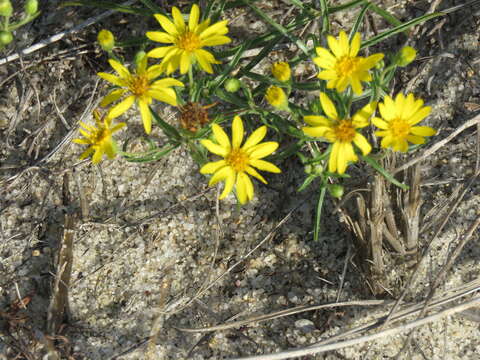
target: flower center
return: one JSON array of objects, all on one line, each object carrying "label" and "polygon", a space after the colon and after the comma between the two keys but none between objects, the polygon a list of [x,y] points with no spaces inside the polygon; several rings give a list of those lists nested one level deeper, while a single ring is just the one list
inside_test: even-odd
[{"label": "flower center", "polygon": [[178,48],[182,49],[188,52],[192,52],[197,49],[202,47],[201,46],[201,40],[196,34],[192,32],[187,30],[182,34],[179,37],[176,44]]},{"label": "flower center", "polygon": [[350,119],[344,119],[339,121],[338,125],[336,125],[333,129],[336,139],[343,142],[351,142],[355,136],[356,134],[355,128],[353,127],[352,122]]},{"label": "flower center", "polygon": [[98,128],[97,128],[95,132],[91,135],[92,143],[93,144],[99,145],[104,142],[104,141],[109,139],[111,133],[110,133],[109,129],[106,128],[102,126]]},{"label": "flower center", "polygon": [[140,96],[145,94],[149,89],[149,84],[150,86],[148,79],[146,75],[137,75],[133,76],[130,83],[129,90],[136,96]]},{"label": "flower center", "polygon": [[248,165],[249,160],[249,156],[246,152],[239,148],[235,149],[232,149],[230,153],[225,159],[229,166],[230,165],[235,171],[236,172],[241,172],[245,171]]},{"label": "flower center", "polygon": [[395,138],[405,138],[409,135],[411,126],[409,123],[404,120],[400,118],[396,118],[398,119],[393,119],[390,123],[390,129],[392,133]]},{"label": "flower center", "polygon": [[338,61],[337,66],[337,73],[342,76],[349,76],[356,71],[360,59],[356,57],[344,56]]}]

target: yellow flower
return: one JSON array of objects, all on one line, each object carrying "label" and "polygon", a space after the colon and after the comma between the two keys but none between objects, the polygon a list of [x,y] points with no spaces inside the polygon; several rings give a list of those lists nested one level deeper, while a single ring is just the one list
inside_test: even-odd
[{"label": "yellow flower", "polygon": [[285,62],[277,62],[272,65],[272,73],[275,78],[276,79],[281,82],[286,82],[290,80],[291,74],[291,70],[289,64]]},{"label": "yellow flower", "polygon": [[113,159],[116,154],[116,148],[115,141],[113,140],[111,135],[126,125],[125,123],[119,123],[112,127],[112,119],[107,116],[101,118],[99,113],[96,109],[93,113],[95,120],[95,126],[90,125],[80,122],[80,124],[83,129],[78,129],[85,139],[74,139],[73,142],[78,144],[91,145],[80,155],[80,159],[84,159],[88,157],[93,153],[92,162],[97,165],[102,160],[103,154],[106,154],[108,158]]},{"label": "yellow flower", "polygon": [[265,97],[268,103],[272,106],[280,110],[287,110],[288,108],[288,100],[286,95],[282,88],[272,85],[267,89]]},{"label": "yellow flower", "polygon": [[260,143],[266,135],[267,130],[267,126],[262,126],[255,130],[248,138],[242,146],[244,130],[242,121],[239,116],[235,116],[232,125],[232,141],[218,124],[211,125],[215,142],[206,139],[201,140],[201,144],[211,152],[224,158],[221,160],[207,163],[199,170],[203,174],[213,174],[209,182],[210,187],[220,181],[225,181],[225,185],[222,193],[218,199],[224,199],[232,190],[235,185],[238,200],[242,205],[253,198],[254,192],[253,184],[248,175],[255,177],[266,184],[267,182],[255,169],[276,173],[281,173],[280,169],[271,163],[262,159],[275,151],[278,146],[278,142],[268,142]]},{"label": "yellow flower", "polygon": [[97,40],[99,44],[104,51],[110,52],[113,48],[115,44],[115,40],[114,36],[109,30],[103,29],[98,33],[97,38]]},{"label": "yellow flower", "polygon": [[316,52],[318,56],[312,60],[321,68],[325,69],[318,74],[318,77],[323,80],[327,80],[327,88],[331,89],[335,88],[338,92],[342,92],[350,85],[356,95],[360,95],[363,91],[361,81],[367,82],[372,80],[369,70],[385,56],[382,53],[374,54],[366,58],[357,56],[361,45],[361,37],[359,33],[355,33],[350,44],[347,35],[344,31],[341,31],[338,40],[332,36],[328,36],[327,39],[330,51],[322,47],[317,47]]},{"label": "yellow flower", "polygon": [[112,67],[120,76],[116,76],[108,73],[99,72],[97,75],[107,81],[119,87],[111,91],[102,101],[100,105],[103,107],[112,103],[127,95],[123,100],[111,108],[108,114],[110,118],[118,117],[126,111],[136,102],[139,108],[145,130],[148,135],[151,131],[151,114],[149,106],[154,99],[167,103],[173,106],[177,106],[177,99],[175,91],[170,87],[175,86],[183,86],[183,83],[173,78],[166,78],[155,80],[162,72],[159,65],[155,65],[147,68],[147,56],[138,62],[138,67],[133,75],[128,69],[117,61],[110,59],[109,62]]},{"label": "yellow flower", "polygon": [[200,23],[199,22],[200,13],[198,5],[194,4],[191,9],[188,21],[188,25],[184,22],[183,16],[178,8],[174,6],[172,9],[173,22],[163,15],[159,14],[154,15],[157,20],[165,32],[152,31],[146,33],[147,38],[153,41],[173,45],[156,48],[147,53],[148,57],[163,58],[161,65],[168,75],[179,68],[182,74],[186,73],[194,62],[198,62],[201,68],[208,73],[214,73],[211,64],[220,64],[211,53],[203,49],[204,47],[222,45],[231,42],[230,38],[224,35],[228,33],[227,20],[220,21],[210,26],[210,18]]},{"label": "yellow flower", "polygon": [[361,109],[350,118],[339,118],[337,111],[333,103],[323,91],[320,95],[320,101],[326,117],[314,115],[304,117],[305,122],[312,126],[302,128],[303,132],[309,136],[325,138],[329,142],[333,144],[328,164],[330,172],[337,172],[342,175],[347,167],[349,161],[354,162],[358,160],[353,145],[354,143],[362,152],[364,156],[371,152],[371,146],[363,135],[356,130],[369,125],[369,119],[375,110],[376,106],[376,102],[369,103]]},{"label": "yellow flower", "polygon": [[431,110],[431,106],[423,106],[424,102],[420,99],[415,100],[414,95],[410,93],[405,97],[402,93],[398,93],[394,100],[389,96],[385,96],[384,102],[379,104],[379,110],[382,118],[376,117],[372,118],[372,123],[381,130],[374,133],[377,136],[383,137],[380,145],[384,148],[391,148],[395,151],[407,152],[408,148],[408,142],[415,144],[424,144],[426,136],[432,136],[436,134],[436,130],[427,126],[414,126],[430,114]]}]

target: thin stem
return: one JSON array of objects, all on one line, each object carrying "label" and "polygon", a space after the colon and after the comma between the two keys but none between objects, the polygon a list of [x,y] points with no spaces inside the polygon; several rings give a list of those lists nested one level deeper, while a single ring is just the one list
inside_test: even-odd
[{"label": "thin stem", "polygon": [[321,189],[319,199],[317,205],[315,220],[314,231],[314,241],[317,242],[318,240],[320,229],[320,223],[322,210],[325,196],[326,190],[327,189],[325,181],[322,181],[321,185]]}]

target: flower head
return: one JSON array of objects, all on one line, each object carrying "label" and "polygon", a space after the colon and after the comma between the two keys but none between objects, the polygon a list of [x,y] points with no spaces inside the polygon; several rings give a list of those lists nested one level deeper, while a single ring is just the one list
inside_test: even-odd
[{"label": "flower head", "polygon": [[357,112],[350,118],[340,118],[333,103],[323,91],[320,95],[320,101],[326,117],[315,115],[304,117],[305,122],[312,126],[302,128],[303,132],[309,136],[325,138],[329,142],[333,144],[329,160],[329,171],[343,174],[347,167],[349,161],[354,162],[358,160],[353,145],[354,143],[362,152],[364,156],[371,152],[371,146],[363,135],[356,130],[369,126],[369,119],[375,110],[376,106],[375,102],[369,103]]},{"label": "flower head", "polygon": [[177,99],[175,91],[170,87],[175,86],[183,86],[183,83],[173,78],[166,78],[155,80],[162,72],[159,65],[153,65],[147,69],[147,58],[145,55],[139,62],[136,72],[132,74],[127,68],[115,60],[110,59],[109,63],[119,76],[101,72],[96,75],[119,87],[111,91],[101,102],[101,107],[106,106],[122,98],[123,100],[111,108],[107,116],[113,118],[118,117],[126,111],[136,102],[139,108],[145,130],[148,135],[151,131],[151,114],[149,106],[154,99],[167,103],[173,106],[177,106]]},{"label": "flower head", "polygon": [[113,48],[115,44],[115,40],[114,36],[109,30],[103,29],[98,33],[97,38],[97,40],[99,44],[104,51],[110,52]]},{"label": "flower head", "polygon": [[323,80],[327,80],[327,88],[331,89],[335,88],[338,92],[343,92],[350,84],[355,95],[360,95],[363,91],[361,82],[367,82],[372,80],[369,70],[384,57],[384,54],[378,53],[365,58],[357,55],[360,49],[361,43],[361,37],[359,33],[355,33],[350,44],[347,35],[344,31],[341,31],[338,40],[332,36],[328,36],[327,39],[330,50],[320,47],[316,48],[317,57],[312,59],[319,67],[325,69],[318,74],[318,77]]},{"label": "flower head", "polygon": [[414,126],[430,114],[431,110],[431,106],[423,106],[424,102],[420,99],[415,99],[413,94],[409,94],[405,97],[402,93],[398,93],[394,100],[389,96],[385,96],[384,102],[379,104],[379,110],[382,118],[376,117],[372,118],[372,123],[381,130],[375,132],[376,136],[383,137],[380,145],[384,148],[391,148],[395,151],[407,152],[408,148],[408,142],[415,144],[424,144],[426,136],[432,136],[436,134],[436,130],[427,126]]},{"label": "flower head", "polygon": [[272,106],[280,110],[287,110],[288,108],[288,100],[286,95],[282,88],[272,85],[267,89],[265,97],[268,103]]},{"label": "flower head", "polygon": [[275,78],[276,79],[281,82],[286,82],[290,80],[291,74],[291,70],[289,64],[286,62],[277,62],[272,65],[272,73]]},{"label": "flower head", "polygon": [[126,125],[125,123],[119,123],[112,127],[112,119],[107,116],[101,117],[98,111],[96,109],[93,113],[95,120],[95,126],[90,125],[80,122],[80,126],[84,128],[79,129],[80,133],[83,135],[84,139],[74,139],[73,142],[79,144],[90,146],[80,155],[80,159],[84,159],[88,157],[93,153],[92,162],[97,165],[102,160],[103,154],[106,154],[108,158],[113,159],[116,154],[116,147],[115,142],[112,138],[112,134]]},{"label": "flower head", "polygon": [[255,130],[248,138],[242,146],[244,129],[242,120],[239,116],[235,116],[232,125],[232,141],[218,124],[211,125],[215,142],[207,139],[201,140],[201,144],[211,152],[224,158],[221,160],[207,163],[199,170],[203,174],[213,174],[209,182],[210,187],[220,181],[225,181],[225,185],[222,193],[218,199],[224,199],[235,187],[238,199],[242,205],[253,198],[254,192],[253,184],[248,175],[251,175],[266,184],[267,182],[255,169],[276,173],[281,173],[280,169],[271,163],[262,159],[275,151],[278,146],[278,142],[268,142],[260,143],[266,135],[267,130],[267,126],[262,126]]},{"label": "flower head", "polygon": [[214,73],[211,64],[220,64],[211,53],[203,49],[204,47],[222,45],[231,42],[231,39],[224,35],[228,33],[227,20],[220,21],[210,26],[210,18],[204,21],[199,23],[200,13],[198,5],[194,4],[191,9],[188,21],[188,25],[184,22],[183,16],[178,8],[174,6],[172,9],[173,22],[165,16],[160,14],[154,14],[155,17],[165,32],[155,31],[146,32],[146,37],[153,41],[171,45],[156,48],[147,53],[149,57],[162,58],[161,67],[169,74],[180,68],[180,72],[183,74],[187,72],[194,62],[198,62],[201,68],[208,73]]}]

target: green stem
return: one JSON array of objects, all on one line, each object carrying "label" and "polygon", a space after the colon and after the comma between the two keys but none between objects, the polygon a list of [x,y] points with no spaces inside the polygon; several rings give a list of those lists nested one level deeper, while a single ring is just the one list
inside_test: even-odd
[{"label": "green stem", "polygon": [[193,72],[193,68],[192,64],[189,68],[188,72],[189,84],[189,97],[191,102],[193,102],[195,101],[194,96],[194,87]]},{"label": "green stem", "polygon": [[327,188],[325,181],[322,181],[321,185],[321,189],[319,199],[317,205],[315,220],[314,229],[314,236],[313,238],[315,242],[317,242],[319,237],[320,227],[320,223],[322,210],[325,197],[325,195]]}]

